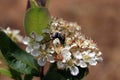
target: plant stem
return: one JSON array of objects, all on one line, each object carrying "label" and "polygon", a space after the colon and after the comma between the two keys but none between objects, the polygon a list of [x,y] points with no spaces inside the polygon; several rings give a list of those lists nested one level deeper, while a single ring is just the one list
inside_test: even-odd
[{"label": "plant stem", "polygon": [[44,67],[41,67],[40,76],[41,80],[43,79],[44,75]]},{"label": "plant stem", "polygon": [[45,7],[46,5],[46,1],[48,0],[36,0],[37,4],[40,6]]},{"label": "plant stem", "polygon": [[27,9],[25,10],[27,10],[31,7],[30,2],[30,0],[28,0],[27,3]]},{"label": "plant stem", "polygon": [[[35,2],[36,2],[38,6],[45,7],[46,7],[46,4],[48,0],[35,0]],[[29,9],[31,7],[30,0],[28,0],[27,5],[27,9]]]}]

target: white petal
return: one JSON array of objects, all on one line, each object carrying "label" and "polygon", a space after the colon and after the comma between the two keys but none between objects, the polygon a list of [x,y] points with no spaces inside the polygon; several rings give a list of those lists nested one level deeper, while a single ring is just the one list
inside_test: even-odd
[{"label": "white petal", "polygon": [[86,39],[84,35],[80,35],[79,34],[78,39],[85,40]]},{"label": "white petal", "polygon": [[90,40],[85,40],[84,43],[86,45],[90,44]]},{"label": "white petal", "polygon": [[58,60],[57,65],[58,69],[64,69],[65,68],[65,64],[63,62],[59,61]]},{"label": "white petal", "polygon": [[10,28],[11,27],[8,27],[4,30],[3,31],[7,34],[11,34],[12,32]]},{"label": "white petal", "polygon": [[61,54],[66,54],[71,55],[71,54],[68,48],[64,48],[61,50]]},{"label": "white petal", "polygon": [[89,47],[87,46],[91,43],[90,42],[89,40],[85,40],[81,45],[82,45],[82,49],[83,48]]},{"label": "white petal", "polygon": [[26,47],[26,52],[31,53],[29,52],[33,51],[32,45],[31,47],[30,45]]},{"label": "white petal", "polygon": [[83,61],[81,60],[79,64],[81,68],[86,68],[87,66],[87,64]]},{"label": "white petal", "polygon": [[43,40],[43,36],[36,36],[36,41],[42,41]]},{"label": "white petal", "polygon": [[95,54],[97,53],[93,52],[91,53],[89,53],[89,57],[95,57]]},{"label": "white petal", "polygon": [[79,70],[78,67],[74,66],[73,66],[71,67],[70,68],[71,73],[73,76],[77,76],[79,74]]},{"label": "white petal", "polygon": [[55,50],[53,47],[50,49],[48,49],[48,52],[52,54],[56,51]]},{"label": "white petal", "polygon": [[91,50],[86,50],[88,51],[83,51],[82,54],[87,55],[89,54]]},{"label": "white petal", "polygon": [[50,63],[54,63],[55,61],[52,55],[48,54],[47,56],[48,60]]},{"label": "white petal", "polygon": [[97,56],[101,56],[102,54],[103,53],[99,51],[97,55]]},{"label": "white petal", "polygon": [[89,48],[94,49],[96,48],[96,44],[91,44],[90,43]]},{"label": "white petal", "polygon": [[71,45],[71,49],[73,47],[76,47],[78,45],[75,43]]},{"label": "white petal", "polygon": [[54,46],[58,45],[59,43],[60,45],[60,40],[57,38],[54,40],[53,41]]},{"label": "white petal", "polygon": [[76,59],[81,59],[82,58],[82,54],[78,51],[77,51],[73,54]]},{"label": "white petal", "polygon": [[22,42],[23,41],[23,37],[21,35],[17,35],[15,36],[18,42]]},{"label": "white petal", "polygon": [[76,25],[76,30],[79,30],[77,31],[81,30],[81,27],[79,25]]},{"label": "white petal", "polygon": [[12,31],[14,36],[15,35],[16,35],[20,33],[20,30],[14,30]]},{"label": "white petal", "polygon": [[41,44],[42,50],[45,50],[46,46],[44,43],[42,46]]},{"label": "white petal", "polygon": [[68,45],[72,43],[72,39],[70,38],[66,38],[65,42],[66,40],[66,44],[68,44]]},{"label": "white petal", "polygon": [[23,40],[23,43],[27,45],[28,43],[29,45],[30,39],[29,37],[25,37]]},{"label": "white petal", "polygon": [[31,38],[35,39],[36,35],[33,31],[30,35]]},{"label": "white petal", "polygon": [[71,47],[68,45],[64,47],[66,48],[64,49],[70,50]]},{"label": "white petal", "polygon": [[34,43],[33,46],[34,49],[38,49],[40,47],[39,43]]},{"label": "white petal", "polygon": [[32,51],[31,54],[31,55],[36,56],[36,57],[40,55],[40,52],[36,49]]},{"label": "white petal", "polygon": [[58,22],[54,22],[50,25],[55,26],[59,25],[58,24]]},{"label": "white petal", "polygon": [[81,60],[76,59],[75,58],[74,63],[76,66],[80,66],[80,63],[79,65],[80,61]]},{"label": "white petal", "polygon": [[63,58],[64,62],[66,60],[70,60],[71,58],[71,54],[69,50],[65,48],[63,48],[61,52],[62,55],[64,59]]},{"label": "white petal", "polygon": [[103,58],[102,57],[98,57],[95,59],[99,62],[102,62],[103,60]]},{"label": "white petal", "polygon": [[44,59],[43,57],[39,57],[41,58],[38,58],[38,63],[40,66],[44,66],[46,64],[47,60],[44,56]]},{"label": "white petal", "polygon": [[97,61],[93,59],[90,59],[89,62],[90,65],[95,66],[97,63]]}]

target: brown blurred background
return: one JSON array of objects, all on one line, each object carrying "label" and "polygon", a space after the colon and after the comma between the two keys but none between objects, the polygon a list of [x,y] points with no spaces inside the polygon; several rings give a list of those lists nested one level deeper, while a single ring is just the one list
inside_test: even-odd
[{"label": "brown blurred background", "polygon": [[[86,35],[97,41],[99,47],[103,53],[103,55],[104,61],[96,66],[97,67],[90,67],[90,71],[89,75],[84,79],[87,80],[120,80],[120,0],[50,0],[49,10],[52,16],[58,16],[63,18],[66,20],[75,22],[76,20],[80,26],[81,24],[82,30]],[[23,35],[24,35],[23,26],[23,22],[27,0],[0,0],[0,26],[5,28],[6,27],[10,26],[11,28],[20,29]],[[9,79],[1,75],[0,76],[0,80],[9,80]]]}]

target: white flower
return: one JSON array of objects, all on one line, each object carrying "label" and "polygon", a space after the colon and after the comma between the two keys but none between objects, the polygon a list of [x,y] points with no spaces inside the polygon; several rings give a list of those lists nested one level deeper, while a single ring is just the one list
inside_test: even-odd
[{"label": "white flower", "polygon": [[67,38],[65,39],[66,43],[67,45],[68,43],[68,45],[72,43],[72,39],[71,38]]},{"label": "white flower", "polygon": [[50,48],[47,50],[47,52],[52,54],[56,52],[55,51],[54,47]]},{"label": "white flower", "polygon": [[33,31],[30,35],[30,38],[36,41],[37,42],[41,42],[43,40],[43,36],[42,35],[38,35],[34,32]]},{"label": "white flower", "polygon": [[26,52],[31,53],[29,52],[33,51],[33,49],[31,45],[28,45],[26,48]]},{"label": "white flower", "polygon": [[74,37],[77,38],[79,37],[81,33],[79,32],[75,32]]},{"label": "white flower", "polygon": [[43,40],[43,36],[37,35],[36,34],[36,39],[35,40],[40,42],[41,41]]},{"label": "white flower", "polygon": [[40,57],[38,59],[38,63],[40,66],[44,66],[45,65],[47,61],[51,63],[54,63],[55,61],[53,55],[49,54],[44,55],[46,54],[42,55],[44,54],[40,54]]},{"label": "white flower", "polygon": [[36,56],[36,57],[40,55],[40,51],[36,49],[35,48],[32,52],[31,50],[31,55]]},{"label": "white flower", "polygon": [[79,70],[78,67],[74,66],[71,66],[70,69],[70,71],[73,76],[77,76],[79,74]]},{"label": "white flower", "polygon": [[82,68],[86,68],[87,66],[87,65],[83,60],[79,60],[81,61],[77,64]]},{"label": "white flower", "polygon": [[77,45],[78,44],[74,43],[71,45],[71,49],[73,47],[77,47]]},{"label": "white flower", "polygon": [[47,58],[45,57],[41,57],[39,58],[38,59],[38,63],[40,66],[44,66],[46,64],[47,60]]},{"label": "white flower", "polygon": [[[27,45],[26,50],[28,53],[31,53],[31,55],[33,55],[33,56],[38,57],[41,54],[41,51],[40,50],[42,49],[45,48],[44,44],[41,46],[40,42],[43,40],[43,36],[40,35],[37,35],[33,32],[30,34],[30,37],[27,37],[27,36],[23,39],[23,43]],[[40,48],[42,48],[40,49]],[[43,47],[44,46],[44,47]],[[45,50],[45,49],[44,50]]]},{"label": "white flower", "polygon": [[66,66],[64,65],[66,64],[61,61],[58,61],[57,64],[58,69],[65,69]]},{"label": "white flower", "polygon": [[54,22],[50,25],[54,26],[58,26],[58,22]]},{"label": "white flower", "polygon": [[90,59],[89,62],[90,65],[95,66],[96,66],[97,62],[95,59]]},{"label": "white flower", "polygon": [[18,42],[22,42],[23,38],[19,33],[20,33],[20,30],[11,30],[9,26],[7,29],[3,29],[3,30],[13,41]]},{"label": "white flower", "polygon": [[102,54],[103,53],[99,51],[97,55],[97,56],[101,56]]},{"label": "white flower", "polygon": [[89,48],[94,49],[96,49],[96,44],[93,43],[89,45]]},{"label": "white flower", "polygon": [[79,68],[77,67],[86,68],[90,65],[93,66],[94,66],[99,62],[101,62],[103,60],[101,56],[102,53],[99,50],[94,42],[90,39],[89,39],[81,33],[81,27],[75,23],[67,23],[69,22],[62,20],[64,19],[59,19],[55,18],[50,25],[50,30],[46,29],[42,30],[43,35],[44,34],[48,34],[51,39],[49,42],[45,43],[44,42],[43,40],[45,40],[43,36],[41,35],[36,35],[33,31],[30,36],[25,38],[23,43],[27,45],[26,51],[37,58],[38,59],[37,61],[40,66],[44,66],[46,63],[47,62],[54,63],[54,61],[57,65],[58,69],[69,69],[71,74],[74,76],[77,76],[79,73]]},{"label": "white flower", "polygon": [[101,57],[96,57],[96,61],[101,62],[103,61],[103,58]]},{"label": "white flower", "polygon": [[80,51],[75,51],[77,52],[73,53],[73,56],[77,59],[82,59],[82,53],[81,55]]},{"label": "white flower", "polygon": [[96,53],[94,52],[92,52],[87,55],[92,58],[95,57]]},{"label": "white flower", "polygon": [[65,62],[71,59],[71,52],[69,51],[69,47],[66,47],[62,49],[61,52],[61,53],[63,57],[63,62]]},{"label": "white flower", "polygon": [[39,49],[40,45],[40,44],[35,42],[34,44],[33,42],[33,48],[35,49]]},{"label": "white flower", "polygon": [[[87,64],[94,66],[97,64],[97,60],[95,60],[99,58],[96,58],[95,54],[97,54],[95,52],[91,52],[88,50],[89,51],[84,51],[81,55],[78,50],[76,53],[76,55],[74,54],[75,59],[76,57],[76,62],[75,63],[79,66],[83,68],[86,68],[87,66]],[[79,60],[79,61],[78,62],[78,60]]]},{"label": "white flower", "polygon": [[30,41],[30,38],[26,36],[23,40],[23,43],[26,45],[28,45]]},{"label": "white flower", "polygon": [[42,50],[45,50],[46,48],[46,44],[42,44],[41,46]]},{"label": "white flower", "polygon": [[92,51],[90,50],[86,50],[88,51],[83,51],[82,53],[83,55],[87,55]]},{"label": "white flower", "polygon": [[81,30],[81,27],[80,26],[76,24],[76,30],[79,31]]},{"label": "white flower", "polygon": [[55,62],[54,58],[51,54],[47,54],[47,59],[50,63],[54,63]]},{"label": "white flower", "polygon": [[89,43],[90,45],[90,40],[86,40],[81,44],[82,48],[84,48],[88,47]]}]

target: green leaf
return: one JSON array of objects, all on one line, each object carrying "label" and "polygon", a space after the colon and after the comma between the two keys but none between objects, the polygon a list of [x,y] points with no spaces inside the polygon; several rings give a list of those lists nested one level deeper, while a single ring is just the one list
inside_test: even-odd
[{"label": "green leaf", "polygon": [[10,68],[9,69],[12,75],[12,78],[15,80],[22,80],[21,73],[14,70]]},{"label": "green leaf", "polygon": [[27,74],[38,75],[39,73],[39,71],[38,66],[36,60],[33,58],[34,57],[29,54],[25,52],[25,51],[18,47],[18,45],[13,42],[3,31],[0,31],[0,49],[4,57],[7,62],[9,67],[14,70],[22,74]]},{"label": "green leaf", "polygon": [[0,53],[0,60],[2,63],[6,63],[4,56],[3,57],[1,50]]},{"label": "green leaf", "polygon": [[12,77],[11,72],[8,70],[4,68],[0,68],[0,74],[10,77]]},{"label": "green leaf", "polygon": [[24,80],[32,80],[33,78],[33,76],[31,75],[25,75]]},{"label": "green leaf", "polygon": [[80,73],[76,76],[71,75],[70,71],[68,70],[70,69],[66,70],[58,70],[56,64],[52,64],[51,68],[49,70],[45,76],[43,80],[68,80],[66,79],[73,80],[81,80],[86,76],[88,72],[88,68],[80,68],[79,66],[79,69]]},{"label": "green leaf", "polygon": [[42,30],[48,28],[50,21],[50,16],[47,9],[45,8],[32,8],[28,9],[28,10],[25,16],[24,23],[25,31],[27,35],[30,35],[31,32],[34,32],[38,34],[42,34]]},{"label": "green leaf", "polygon": [[[21,75],[20,73],[12,69],[10,67],[8,67],[10,69],[8,70],[11,76],[7,76],[12,78],[16,80],[22,80]],[[0,59],[2,59],[2,61],[3,63],[7,63],[3,55],[2,55],[2,52],[0,51]],[[6,77],[7,75],[5,75]],[[2,73],[1,74],[2,74]],[[4,74],[3,74],[4,75]]]},{"label": "green leaf", "polygon": [[66,80],[66,78],[59,73],[57,68],[56,64],[52,64],[49,70],[44,77],[43,80]]}]

